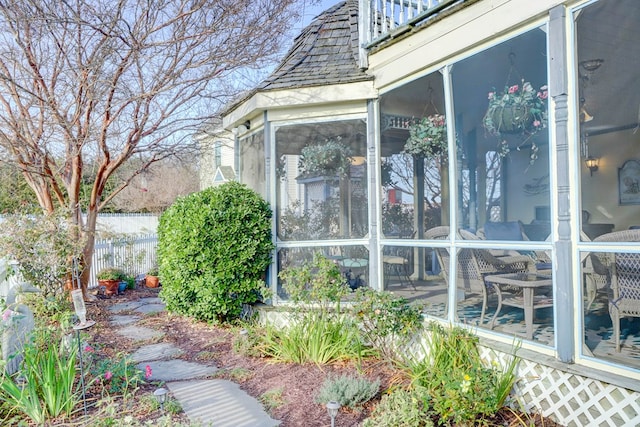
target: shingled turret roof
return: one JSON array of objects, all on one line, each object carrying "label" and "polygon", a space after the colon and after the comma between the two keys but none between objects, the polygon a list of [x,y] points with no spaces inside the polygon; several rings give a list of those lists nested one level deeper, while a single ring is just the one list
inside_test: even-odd
[{"label": "shingled turret roof", "polygon": [[301,33],[294,41],[294,44],[276,70],[263,82],[258,86],[257,90],[262,91],[282,89],[291,89],[305,87],[356,82],[372,80],[374,76],[369,76],[359,68],[358,33],[358,0],[346,0],[331,7],[316,17]]}]

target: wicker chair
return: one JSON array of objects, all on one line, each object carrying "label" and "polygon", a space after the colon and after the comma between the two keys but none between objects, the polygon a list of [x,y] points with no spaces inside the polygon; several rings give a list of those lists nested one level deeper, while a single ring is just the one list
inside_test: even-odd
[{"label": "wicker chair", "polygon": [[[457,257],[458,264],[456,286],[467,293],[481,295],[483,302],[479,324],[483,324],[488,300],[488,285],[484,279],[486,275],[494,274],[535,271],[535,261],[530,257],[522,255],[498,257],[492,255],[488,249],[465,249],[460,250]],[[449,253],[447,249],[441,248],[433,248],[442,270],[445,280],[449,281]],[[428,230],[425,234],[425,239],[440,240],[448,239],[449,234],[449,226],[441,226]],[[459,233],[464,240],[481,240],[474,234],[461,229]]]},{"label": "wicker chair", "polygon": [[[609,289],[610,285],[610,275],[608,267],[602,262],[609,262],[609,259],[602,259],[594,254],[587,253],[581,256],[582,270],[585,289],[585,298],[586,300],[585,311],[589,311],[591,308],[597,297],[599,289]],[[591,241],[587,234],[581,231],[581,240],[587,242]]]},{"label": "wicker chair", "polygon": [[[531,252],[531,256],[539,263],[551,265],[551,257],[545,251],[535,250]],[[510,221],[502,224],[512,224],[519,228],[519,238],[513,240],[520,241],[531,241],[527,235],[524,230],[523,225],[521,221]],[[520,254],[517,251],[491,250],[492,254],[497,256],[508,255],[516,255]],[[485,228],[481,228],[475,233],[481,239],[486,240]],[[509,240],[504,238],[498,238],[497,240]],[[551,239],[551,235],[547,236],[547,240]]]},{"label": "wicker chair", "polygon": [[[609,297],[609,312],[612,320],[616,351],[620,353],[620,318],[625,317],[640,317],[640,253],[633,253],[617,252],[613,253],[602,253],[592,257],[594,270],[607,274],[610,280]],[[604,234],[595,238],[593,242],[640,242],[640,230],[633,229]],[[607,268],[607,273],[601,270]]]}]

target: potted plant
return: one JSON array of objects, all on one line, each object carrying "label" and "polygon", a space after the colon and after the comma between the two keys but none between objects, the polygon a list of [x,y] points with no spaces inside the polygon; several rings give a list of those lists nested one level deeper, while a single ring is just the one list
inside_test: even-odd
[{"label": "potted plant", "polygon": [[[499,138],[499,154],[503,157],[507,155],[510,150],[502,135],[507,134],[520,135],[523,139],[518,148],[528,141],[534,135],[546,127],[548,119],[546,102],[548,95],[547,86],[543,85],[537,92],[530,83],[523,80],[521,85],[506,86],[502,92],[493,90],[488,93],[489,105],[483,119],[483,125],[489,134]],[[536,144],[532,141],[530,159],[531,164],[536,161],[538,148]]]},{"label": "potted plant", "polygon": [[145,285],[150,288],[157,288],[159,285],[159,278],[158,274],[159,274],[157,266],[153,266],[147,273],[145,279]]},{"label": "potted plant", "polygon": [[342,143],[340,136],[333,139],[327,139],[321,142],[317,142],[306,146],[301,150],[300,167],[301,176],[307,177],[314,176],[335,176],[344,177],[348,175],[350,169],[352,153],[350,147]]},{"label": "potted plant", "polygon": [[126,279],[126,274],[122,269],[113,267],[109,267],[101,270],[97,273],[97,279],[100,286],[105,286],[106,289],[105,294],[108,295],[115,295],[118,291],[118,287],[120,282]]},{"label": "potted plant", "polygon": [[446,119],[444,115],[438,114],[433,114],[415,121],[409,128],[409,137],[405,144],[403,152],[417,157],[432,158],[444,155],[446,156],[448,143],[446,128]]}]

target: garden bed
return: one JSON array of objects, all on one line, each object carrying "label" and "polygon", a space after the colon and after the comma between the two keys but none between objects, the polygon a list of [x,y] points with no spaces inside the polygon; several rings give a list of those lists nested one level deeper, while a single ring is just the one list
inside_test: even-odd
[{"label": "garden bed", "polygon": [[[327,426],[330,422],[326,408],[314,400],[327,376],[344,374],[363,375],[372,380],[380,379],[383,392],[406,381],[399,372],[381,361],[369,360],[359,365],[353,362],[333,364],[326,366],[273,363],[268,359],[244,356],[237,353],[232,349],[232,342],[239,332],[239,328],[209,325],[164,312],[145,317],[139,324],[164,332],[165,336],[162,341],[172,343],[184,351],[180,358],[188,361],[212,363],[220,368],[218,376],[238,383],[243,390],[260,400],[273,418],[280,420],[283,427],[312,426]],[[141,344],[122,338],[109,324],[109,306],[116,303],[157,295],[157,290],[143,288],[127,291],[124,295],[100,300],[88,309],[90,318],[97,320],[97,324],[89,331],[96,346],[114,355],[120,352],[133,353]],[[517,414],[505,409],[500,411],[493,420],[487,420],[487,425],[536,425],[555,426],[554,422],[529,415]],[[357,426],[368,416],[379,399],[375,399],[356,411],[343,408],[336,419],[336,426]],[[155,419],[157,414],[131,407],[128,412],[140,421]],[[142,386],[138,392],[140,395],[151,394],[158,384],[149,383]],[[185,421],[184,416],[176,416],[176,421]]]}]

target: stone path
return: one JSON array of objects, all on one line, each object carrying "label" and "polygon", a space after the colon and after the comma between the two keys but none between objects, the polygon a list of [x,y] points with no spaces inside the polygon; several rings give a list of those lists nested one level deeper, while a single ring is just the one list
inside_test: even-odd
[{"label": "stone path", "polygon": [[[111,324],[118,328],[117,332],[125,337],[139,341],[153,340],[153,344],[142,344],[132,356],[137,368],[144,371],[147,364],[151,367],[154,380],[164,381],[166,387],[174,398],[178,401],[191,421],[203,426],[228,427],[271,427],[279,425],[279,421],[272,419],[264,410],[258,401],[241,390],[237,384],[226,380],[208,378],[217,371],[217,367],[178,359],[182,351],[171,343],[161,342],[163,333],[137,324],[147,313],[159,312],[166,308],[159,298],[144,298],[134,302],[130,302],[112,305],[109,309],[113,314],[110,319]],[[124,312],[132,312],[137,314],[121,314]]]}]

